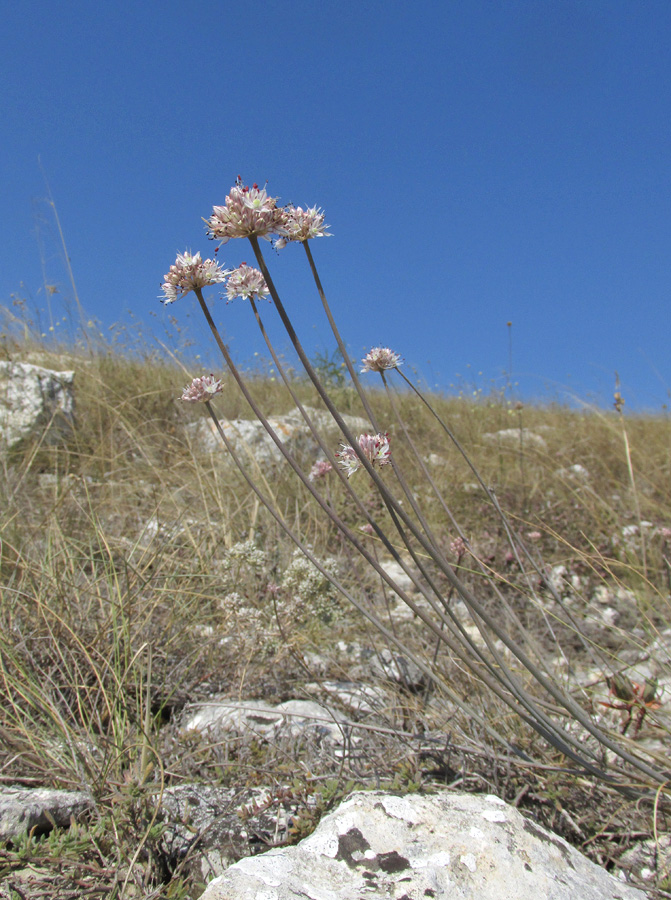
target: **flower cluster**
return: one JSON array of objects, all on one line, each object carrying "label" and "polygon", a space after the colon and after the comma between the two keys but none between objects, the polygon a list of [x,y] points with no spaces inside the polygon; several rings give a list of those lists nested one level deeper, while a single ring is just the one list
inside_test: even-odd
[{"label": "flower cluster", "polygon": [[215,395],[222,392],[223,388],[221,380],[215,378],[213,374],[195,378],[192,380],[191,384],[184,388],[181,398],[182,401],[193,402],[205,402],[211,399]]},{"label": "flower cluster", "polygon": [[247,299],[255,295],[259,298],[264,298],[268,296],[269,292],[266,282],[261,272],[257,269],[249,266],[243,262],[238,268],[231,271],[228,279],[226,291],[229,302],[238,296]]},{"label": "flower cluster", "polygon": [[331,463],[325,459],[318,459],[313,465],[308,477],[311,482],[313,482],[326,476],[332,469]]},{"label": "flower cluster", "polygon": [[284,210],[285,215],[284,234],[276,241],[275,246],[280,250],[289,242],[301,242],[318,237],[332,235],[326,230],[329,226],[324,224],[324,214],[319,208],[315,207],[304,210],[300,207],[287,206]]},{"label": "flower cluster", "polygon": [[176,262],[164,276],[163,295],[160,299],[166,304],[173,302],[196,288],[201,288],[212,284],[224,282],[228,273],[214,260],[202,260],[199,252],[194,255],[187,252],[177,255]]},{"label": "flower cluster", "polygon": [[363,366],[360,373],[373,372],[381,372],[385,370],[396,368],[401,365],[403,361],[399,354],[388,348],[376,347],[370,350],[362,360]]},{"label": "flower cluster", "polygon": [[450,551],[460,560],[467,552],[467,546],[464,540],[461,536],[457,536],[450,544]]},{"label": "flower cluster", "polygon": [[286,217],[285,210],[276,206],[277,198],[269,197],[265,189],[260,189],[256,183],[250,188],[239,181],[231,189],[225,200],[225,206],[213,206],[213,213],[209,220],[204,220],[208,226],[208,237],[219,240],[222,244],[233,238],[256,236],[269,240],[273,234],[283,236]]},{"label": "flower cluster", "polygon": [[[289,594],[290,600],[277,604],[284,613],[301,620],[316,616],[323,622],[329,622],[338,612],[338,600],[336,591],[329,580],[310,560],[306,558],[301,550],[295,550],[291,562],[284,573],[280,585],[284,592]],[[323,569],[335,578],[338,574],[338,563],[332,556],[320,560]]]},{"label": "flower cluster", "polygon": [[[391,452],[388,433],[379,433],[377,434],[361,434],[358,439],[358,444],[361,452],[369,461],[373,465],[383,466],[391,463]],[[352,446],[342,444],[341,449],[334,454],[340,465],[347,473],[348,478],[361,467],[362,462]]]}]

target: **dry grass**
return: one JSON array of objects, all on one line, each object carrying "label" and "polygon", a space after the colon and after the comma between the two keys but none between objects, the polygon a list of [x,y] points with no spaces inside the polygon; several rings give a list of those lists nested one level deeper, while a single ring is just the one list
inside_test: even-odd
[{"label": "dry grass", "polygon": [[[663,786],[655,812],[651,799],[627,799],[607,784],[589,778],[502,705],[443,648],[435,669],[532,762],[516,760],[436,690],[411,693],[397,686],[394,702],[361,728],[361,749],[345,761],[288,740],[274,744],[245,740],[216,744],[179,734],[180,713],[186,705],[218,694],[280,701],[301,694],[307,681],[349,673],[336,645],[356,640],[379,651],[386,642],[325,582],[307,603],[295,604],[285,583],[294,548],[224,454],[202,456],[190,426],[203,412],[184,408],[175,400],[186,378],[178,366],[150,354],[132,356],[109,348],[91,357],[34,347],[44,365],[76,368],[77,427],[67,445],[25,445],[0,461],[0,777],[3,782],[87,789],[97,801],[95,816],[65,834],[30,839],[0,851],[0,880],[32,864],[44,871],[44,896],[69,897],[79,881],[116,897],[197,897],[198,877],[167,854],[156,815],[163,787],[197,779],[240,788],[255,784],[292,788],[302,805],[293,837],[301,836],[352,783],[415,789],[437,783],[500,793],[608,865],[636,838],[664,830],[667,816]],[[625,669],[669,628],[669,540],[660,529],[671,526],[671,422],[660,416],[626,416],[627,452],[618,412],[535,406],[517,409],[503,398],[431,398],[506,511],[514,529],[540,567],[564,566],[564,581],[574,583],[565,605],[554,603],[530,564],[521,572],[512,565],[500,517],[436,422],[405,390],[395,398],[413,438],[477,557],[494,574],[488,582],[467,555],[459,564],[465,583],[496,611],[495,582],[511,607],[497,613],[519,640],[539,645],[549,668],[573,690],[565,665],[606,676]],[[382,618],[399,606],[283,466],[256,474],[275,507],[321,559],[334,558],[341,582]],[[456,534],[401,437],[400,427],[389,426],[399,461],[445,554]],[[420,659],[434,659],[435,637],[419,620],[392,614],[390,627]],[[292,405],[280,384],[252,374],[250,387],[265,413],[287,412]],[[617,623],[605,625],[594,593],[602,586],[629,590]],[[623,714],[597,706],[588,689],[574,695],[617,736]],[[357,530],[363,521],[339,484],[332,484],[329,502]],[[542,436],[546,443],[490,441],[486,434],[520,426]],[[218,415],[251,417],[233,385],[216,402]],[[635,754],[658,736],[650,714],[639,734],[623,738]],[[339,407],[356,415],[362,411],[354,393],[335,384]],[[395,421],[388,397],[377,391],[371,398],[380,421]],[[383,521],[378,496],[361,481],[361,501]],[[310,385],[297,379],[293,385],[305,404],[320,405]],[[4,356],[24,360],[30,348],[7,340]],[[663,754],[653,748],[644,752],[664,770]],[[656,885],[662,891],[670,874],[660,869]],[[637,782],[638,790],[656,792],[658,785]],[[545,609],[530,601],[530,583]],[[383,557],[378,540],[367,544]]]}]

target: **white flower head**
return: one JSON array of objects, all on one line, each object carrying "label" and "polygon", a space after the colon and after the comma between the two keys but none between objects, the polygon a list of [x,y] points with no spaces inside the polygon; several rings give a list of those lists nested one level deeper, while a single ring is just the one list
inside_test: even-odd
[{"label": "white flower head", "polygon": [[385,370],[396,368],[401,365],[403,361],[399,354],[388,348],[380,347],[375,347],[370,350],[362,360],[363,366],[360,373],[375,372],[381,372]]},{"label": "white flower head", "polygon": [[[391,452],[388,433],[380,433],[376,434],[361,434],[358,439],[358,443],[360,450],[373,466],[383,466],[391,463]],[[340,465],[347,473],[348,478],[362,466],[361,460],[352,446],[342,444],[341,449],[334,454]]]},{"label": "white flower head", "polygon": [[313,482],[326,476],[332,469],[331,463],[325,459],[318,459],[313,465],[308,477],[311,482]]},{"label": "white flower head", "polygon": [[261,299],[266,298],[269,294],[269,290],[262,274],[258,269],[248,266],[244,261],[238,268],[230,272],[226,289],[227,295],[229,302],[239,296],[247,299],[255,295]]},{"label": "white flower head", "polygon": [[189,402],[204,402],[208,401],[217,394],[222,392],[223,386],[221,380],[215,378],[213,374],[195,378],[192,381],[188,386],[184,388],[182,395],[179,399]]},{"label": "white flower head", "polygon": [[226,197],[224,206],[215,206],[210,218],[205,221],[208,226],[208,234],[211,238],[219,240],[222,244],[233,238],[256,236],[269,240],[273,234],[282,236],[285,232],[286,214],[282,208],[278,208],[276,204],[278,198],[269,197],[265,189],[260,189],[256,183],[250,187],[243,185],[239,178]]},{"label": "white flower head", "polygon": [[284,234],[275,242],[275,246],[280,250],[289,242],[303,242],[310,239],[332,235],[326,230],[329,226],[324,224],[324,213],[320,208],[314,207],[304,210],[300,207],[290,205],[284,208],[285,215]]},{"label": "white flower head", "polygon": [[187,251],[182,254],[178,254],[176,260],[164,277],[163,294],[160,298],[165,305],[173,302],[196,288],[201,288],[212,284],[224,282],[228,273],[215,260],[207,259],[203,261],[199,252],[194,255]]}]

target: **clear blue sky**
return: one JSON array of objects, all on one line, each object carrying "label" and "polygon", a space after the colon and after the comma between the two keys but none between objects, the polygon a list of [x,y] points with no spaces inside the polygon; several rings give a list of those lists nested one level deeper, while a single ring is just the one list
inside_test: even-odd
[{"label": "clear blue sky", "polygon": [[[15,0],[4,5],[1,42],[0,247],[3,304],[18,292],[44,306],[44,277],[61,291],[54,301],[71,293],[52,225],[39,225],[45,276],[34,228],[48,212],[39,154],[59,213],[81,299],[89,313],[107,325],[134,315],[161,333],[162,321],[173,314],[197,336],[203,333],[192,294],[165,311],[156,300],[161,279],[178,250],[211,252],[201,220],[223,199],[238,173],[288,202],[323,206],[334,237],[313,242],[313,251],[342,332],[354,354],[378,343],[393,347],[433,385],[502,383],[509,352],[507,321],[512,321],[512,368],[522,396],[566,396],[566,391],[609,404],[617,369],[628,407],[660,409],[671,386],[668,309],[671,292],[671,2],[642,0],[481,0],[429,2],[216,2],[105,2]],[[268,256],[284,299],[309,350],[331,346],[297,246]],[[237,357],[244,361],[260,348],[247,307],[222,303],[216,312]],[[252,259],[248,245],[235,240],[219,251],[227,266]]]}]

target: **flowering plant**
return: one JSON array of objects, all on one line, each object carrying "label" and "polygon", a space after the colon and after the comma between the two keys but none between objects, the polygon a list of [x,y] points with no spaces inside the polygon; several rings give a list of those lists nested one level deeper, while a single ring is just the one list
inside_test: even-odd
[{"label": "flowering plant", "polygon": [[[554,676],[501,589],[504,579],[491,570],[491,558],[478,553],[454,520],[446,497],[427,467],[427,460],[401,415],[389,382],[394,378],[426,406],[453,450],[464,459],[499,520],[509,546],[506,561],[518,564],[524,585],[525,610],[539,611],[539,621],[547,624],[546,603],[539,597],[531,572],[561,606],[562,598],[550,581],[539,557],[539,532],[527,532],[533,554],[513,527],[448,424],[400,369],[403,359],[389,347],[375,346],[365,355],[358,373],[333,318],[310,247],[311,240],[330,235],[321,208],[282,207],[256,184],[246,187],[239,179],[206,221],[208,237],[223,243],[239,237],[248,240],[259,268],[245,264],[226,272],[213,260],[202,261],[199,254],[181,254],[164,279],[164,303],[193,290],[233,380],[295,477],[346,544],[410,610],[428,653],[408,646],[392,623],[391,629],[363,597],[346,586],[339,572],[323,564],[267,495],[265,476],[261,486],[231,441],[208,401],[205,405],[224,444],[260,504],[293,541],[304,559],[422,673],[432,691],[440,691],[450,709],[449,718],[465,731],[472,728],[505,748],[508,759],[531,759],[508,724],[511,719],[534,730],[553,752],[573,761],[585,772],[620,786],[637,778],[663,782],[667,776],[660,768],[601,728],[591,709],[581,705],[578,693],[567,689],[563,678]],[[281,381],[320,451],[321,457],[307,473],[284,439],[284,433],[267,418],[234,361],[205,303],[202,288],[227,281],[226,297],[247,299]],[[258,239],[273,240],[278,249],[292,242],[302,245],[321,304],[370,429],[355,437],[331,390],[309,359],[273,281]],[[316,412],[303,405],[263,323],[255,300],[270,296],[280,320],[323,409]],[[635,733],[648,712],[659,707],[654,687],[632,684],[616,689],[614,707],[637,717]],[[380,426],[374,401],[361,386],[359,374],[379,372],[393,425]],[[212,375],[194,379],[181,395],[184,401],[207,401],[221,390],[221,382]],[[441,509],[457,536],[451,542],[428,523],[420,502],[426,498]],[[427,479],[420,492],[407,480],[400,462],[407,453]],[[325,410],[341,434],[339,450],[324,435],[320,422]],[[381,564],[373,546],[379,541],[403,574],[397,577]],[[622,781],[605,770],[606,751],[627,771]],[[466,627],[454,612],[452,598],[457,597],[470,621]],[[485,592],[475,591],[463,573],[486,584]],[[456,688],[455,673],[468,673],[468,687]],[[364,467],[367,479],[350,478]],[[389,437],[394,427],[394,464]],[[350,526],[352,509],[358,525]],[[521,743],[532,749],[531,739]]]}]

